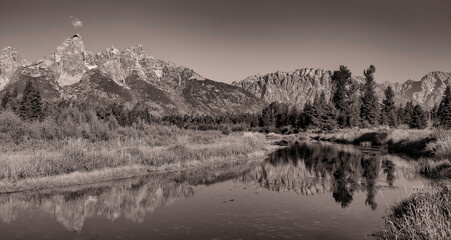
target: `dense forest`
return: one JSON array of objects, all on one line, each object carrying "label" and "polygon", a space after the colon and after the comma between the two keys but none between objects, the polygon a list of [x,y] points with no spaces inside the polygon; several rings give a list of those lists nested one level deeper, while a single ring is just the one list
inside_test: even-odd
[{"label": "dense forest", "polygon": [[448,86],[439,105],[428,111],[410,101],[405,106],[396,104],[394,91],[389,86],[385,91],[385,98],[381,101],[376,97],[374,74],[376,70],[372,64],[364,73],[366,83],[362,86],[351,82],[351,72],[346,66],[342,66],[332,74],[332,80],[335,87],[331,99],[327,99],[324,92],[316,97],[314,101],[306,104],[302,108],[281,103],[274,102],[265,107],[261,112],[236,115],[208,116],[181,116],[177,115],[160,117],[153,116],[144,103],[138,103],[131,107],[118,103],[112,103],[108,105],[98,105],[70,100],[61,100],[57,102],[43,102],[38,87],[32,81],[28,81],[22,93],[15,89],[4,93],[1,100],[0,124],[2,124],[2,131],[8,131],[7,126],[13,127],[15,121],[34,122],[45,123],[49,126],[56,125],[67,129],[66,136],[71,138],[70,129],[83,123],[89,124],[95,128],[103,128],[105,133],[95,138],[108,138],[106,132],[122,127],[138,127],[143,124],[154,124],[175,125],[181,128],[200,130],[220,130],[224,133],[246,130],[257,131],[287,133],[296,133],[300,131],[311,129],[317,129],[328,131],[339,128],[369,127],[383,125],[395,128],[400,126],[419,129],[425,128],[431,125],[443,127],[447,129],[451,128],[451,90]]}]

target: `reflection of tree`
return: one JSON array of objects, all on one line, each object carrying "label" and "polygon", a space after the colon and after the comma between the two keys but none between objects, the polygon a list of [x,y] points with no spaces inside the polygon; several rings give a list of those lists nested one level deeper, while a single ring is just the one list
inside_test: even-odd
[{"label": "reflection of tree", "polygon": [[341,206],[344,208],[348,207],[351,202],[352,202],[354,189],[349,186],[351,186],[351,182],[349,178],[347,176],[344,170],[345,169],[337,169],[337,170],[334,174],[334,178],[335,182],[333,192],[333,198],[334,198],[336,202],[341,203]]},{"label": "reflection of tree", "polygon": [[363,177],[365,180],[365,185],[367,193],[367,197],[365,201],[365,204],[370,206],[373,211],[377,208],[377,204],[374,199],[376,191],[375,186],[376,181],[379,175],[380,164],[380,160],[377,160],[373,158],[363,158],[362,161],[362,165],[364,169]]},{"label": "reflection of tree", "polygon": [[386,175],[386,180],[389,186],[392,187],[395,179],[394,170],[395,172],[395,166],[393,162],[391,160],[387,159],[382,161],[382,165],[383,171]]},{"label": "reflection of tree", "polygon": [[[375,154],[364,153],[353,147],[340,145],[315,143],[311,144],[301,143],[297,143],[291,147],[283,149],[269,155],[268,159],[259,167],[242,177],[242,181],[248,183],[254,182],[270,190],[277,191],[292,191],[303,194],[312,194],[324,192],[332,192],[332,196],[344,209],[352,203],[354,191],[363,190],[367,191],[366,204],[370,206],[373,210],[377,208],[377,204],[374,199],[376,182],[379,176],[380,164],[380,156]],[[392,170],[392,174],[394,170],[394,164]]]}]

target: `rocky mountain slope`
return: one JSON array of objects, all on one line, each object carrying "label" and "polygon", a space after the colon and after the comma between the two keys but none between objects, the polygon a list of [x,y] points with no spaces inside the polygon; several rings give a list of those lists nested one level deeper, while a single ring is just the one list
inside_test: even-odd
[{"label": "rocky mountain slope", "polygon": [[331,72],[320,69],[306,68],[296,70],[293,72],[281,72],[271,73],[264,75],[252,75],[245,79],[239,82],[233,82],[232,85],[242,87],[257,97],[268,103],[276,101],[286,103],[302,106],[309,101],[313,102],[315,96],[320,94],[323,90],[328,98],[331,96],[332,83],[331,82]]},{"label": "rocky mountain slope", "polygon": [[146,53],[141,45],[131,46],[121,51],[111,46],[98,53],[93,53],[86,49],[81,36],[77,34],[67,39],[50,54],[40,60],[27,64],[12,47],[3,49],[0,56],[0,91],[6,91],[14,88],[23,89],[27,80],[35,81],[38,85],[44,100],[51,101],[62,99],[71,99],[102,103],[116,102],[131,103],[143,102],[148,105],[154,115],[181,114],[216,114],[250,112],[258,111],[265,103],[241,88],[234,86],[205,79],[191,69],[166,61],[154,58],[151,54]]},{"label": "rocky mountain slope", "polygon": [[[282,72],[270,73],[263,75],[252,75],[239,82],[233,82],[232,85],[242,87],[257,97],[268,103],[275,101],[301,106],[308,102],[313,102],[316,95],[324,91],[329,98],[334,90],[334,84],[331,80],[332,71],[327,71],[322,69],[304,68],[289,72]],[[444,91],[447,85],[451,85],[451,73],[441,72],[431,72],[426,75],[419,81],[409,80],[403,83],[393,83],[385,82],[376,84],[376,93],[381,101],[384,97],[384,92],[387,87],[391,86],[395,92],[396,101],[403,104],[411,100],[422,105],[427,108],[431,108],[440,102]],[[364,85],[365,79],[360,76],[352,77],[352,81],[360,85]]]},{"label": "rocky mountain slope", "polygon": [[417,102],[421,103],[426,106],[431,107],[435,104],[439,104],[443,96],[444,91],[447,86],[451,86],[451,73],[437,71],[431,72],[426,75],[419,81],[409,80],[402,84],[400,90],[399,88],[399,93],[406,98],[410,98]]},{"label": "rocky mountain slope", "polygon": [[9,81],[9,80],[15,72],[19,67],[27,64],[27,62],[22,58],[20,56],[16,50],[14,48],[10,47],[6,47],[0,51],[0,90],[4,88]]}]

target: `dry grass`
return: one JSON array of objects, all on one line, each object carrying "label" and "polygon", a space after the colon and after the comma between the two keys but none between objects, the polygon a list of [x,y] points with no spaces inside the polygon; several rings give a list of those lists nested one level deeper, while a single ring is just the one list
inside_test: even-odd
[{"label": "dry grass", "polygon": [[420,141],[424,139],[431,138],[432,134],[433,134],[433,130],[429,129],[393,129],[395,130],[388,131],[388,133],[387,137],[385,141],[388,143],[399,143],[404,141],[409,142],[411,142]]},{"label": "dry grass", "polygon": [[433,152],[435,156],[439,159],[446,159],[451,160],[451,130],[437,129],[435,129],[432,136],[435,140],[436,141],[429,143],[427,147],[429,151]]},{"label": "dry grass", "polygon": [[390,209],[390,214],[385,217],[385,227],[380,231],[373,235],[379,239],[426,239],[443,240],[451,239],[451,190],[446,187],[436,188],[438,187],[430,187],[419,190],[406,199]]},{"label": "dry grass", "polygon": [[363,141],[373,141],[376,139],[370,139],[370,137],[379,137],[380,144],[394,143],[398,143],[402,141],[409,141],[409,142],[427,138],[431,137],[433,135],[434,131],[430,129],[424,129],[420,130],[416,129],[392,129],[384,127],[371,129],[365,128],[341,129],[331,133],[324,133],[319,136],[321,140],[327,140],[336,142],[349,143],[355,143],[357,144]]},{"label": "dry grass", "polygon": [[319,138],[322,140],[329,141],[344,143],[348,144],[352,143],[356,143],[359,138],[364,135],[375,131],[375,129],[369,129],[363,128],[365,129],[358,128],[355,128],[351,129],[341,129],[335,132],[327,133],[320,134]]},{"label": "dry grass", "polygon": [[160,167],[164,165],[191,166],[198,165],[204,162],[227,161],[235,158],[244,158],[257,152],[264,152],[267,148],[265,135],[256,133],[238,133],[227,136],[223,136],[211,134],[210,137],[195,132],[178,136],[173,143],[167,146],[150,146],[145,139],[130,138],[110,140],[111,141],[94,143],[79,138],[73,139],[67,139],[61,143],[58,149],[52,150],[47,149],[4,153],[0,157],[0,181],[14,182],[26,179],[52,176],[80,172],[89,172],[109,168],[115,168],[135,165]]},{"label": "dry grass", "polygon": [[416,170],[421,174],[427,178],[432,179],[438,180],[445,179],[451,179],[451,161],[447,159],[434,161],[430,159],[421,159],[416,165]]},{"label": "dry grass", "polygon": [[322,140],[350,144],[369,146],[386,146],[391,153],[400,153],[409,155],[413,157],[430,156],[436,156],[441,158],[451,156],[451,132],[434,129],[424,129],[420,130],[416,129],[395,129],[385,128],[363,129],[356,128],[354,129],[342,129],[332,133],[319,134],[318,138]]}]

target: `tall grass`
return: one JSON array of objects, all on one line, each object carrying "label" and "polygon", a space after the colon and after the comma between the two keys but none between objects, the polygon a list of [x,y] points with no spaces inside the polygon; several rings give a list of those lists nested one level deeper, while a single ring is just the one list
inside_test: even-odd
[{"label": "tall grass", "polygon": [[343,129],[332,133],[320,134],[318,139],[343,143],[349,143],[358,145],[373,146],[386,146],[391,153],[401,153],[409,155],[413,157],[429,156],[446,157],[451,156],[451,132],[442,130],[432,129],[424,129],[420,130],[416,129],[400,129],[377,128],[373,129]]},{"label": "tall grass", "polygon": [[436,180],[447,179],[451,179],[451,160],[446,159],[444,160],[438,160],[434,161],[430,159],[420,159],[416,165],[416,170],[422,175],[427,178]]},{"label": "tall grass", "polygon": [[435,156],[439,159],[447,159],[451,160],[451,130],[437,129],[435,129],[433,133],[433,138],[436,140],[427,146],[430,151],[434,153]]},{"label": "tall grass", "polygon": [[437,188],[435,187],[430,187],[419,190],[406,199],[390,209],[389,215],[385,217],[385,225],[383,229],[373,235],[380,239],[423,239],[446,240],[451,239],[451,190],[446,187]]},{"label": "tall grass", "polygon": [[153,146],[144,139],[134,138],[117,139],[109,141],[93,143],[85,139],[77,138],[69,138],[60,143],[59,149],[53,150],[24,151],[7,153],[0,155],[0,180],[17,181],[22,179],[51,176],[70,173],[78,171],[85,172],[107,168],[136,165],[149,166],[161,166],[171,164],[177,164],[183,166],[197,164],[208,161],[226,161],[240,157],[246,157],[250,154],[264,150],[266,145],[265,136],[257,133],[237,133],[219,138],[215,136],[209,137],[194,132],[179,136],[177,140],[166,146]]}]

